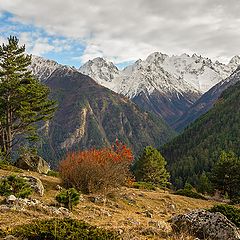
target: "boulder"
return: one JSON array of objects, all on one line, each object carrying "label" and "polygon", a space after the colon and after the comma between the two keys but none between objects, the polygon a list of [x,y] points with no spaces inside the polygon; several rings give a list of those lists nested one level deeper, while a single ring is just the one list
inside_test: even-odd
[{"label": "boulder", "polygon": [[41,196],[45,195],[44,194],[44,187],[41,180],[38,178],[33,176],[21,175],[22,179],[23,178],[30,184],[31,188],[33,188],[35,192],[36,192]]},{"label": "boulder", "polygon": [[50,169],[50,167],[48,163],[42,158],[39,156],[34,155],[30,154],[25,154],[23,155],[17,159],[16,164],[17,167],[22,169],[27,170],[34,171],[43,174],[47,174]]},{"label": "boulder", "polygon": [[173,229],[177,232],[187,232],[192,235],[200,239],[223,240],[227,239],[230,240],[236,240],[240,239],[240,233],[238,228],[222,214],[217,212],[218,213],[212,213],[208,211],[204,210],[196,210],[189,213],[181,215],[174,216],[170,221]]}]

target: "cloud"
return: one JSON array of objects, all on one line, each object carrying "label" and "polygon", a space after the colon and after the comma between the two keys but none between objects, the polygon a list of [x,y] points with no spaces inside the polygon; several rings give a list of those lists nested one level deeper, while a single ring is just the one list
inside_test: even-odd
[{"label": "cloud", "polygon": [[[216,59],[228,59],[234,55],[240,54],[240,50],[238,45],[240,38],[240,7],[239,0],[203,0],[199,1],[191,0],[170,0],[166,1],[156,0],[100,0],[83,0],[79,1],[75,0],[40,0],[16,0],[12,1],[6,0],[1,0],[0,7],[0,12],[8,11],[14,15],[11,21],[32,24],[47,31],[50,36],[62,36],[77,41],[81,44],[85,44],[85,50],[81,56],[75,56],[80,58],[82,62],[97,56],[102,56],[114,61],[116,63],[135,60],[139,58],[144,58],[153,51],[160,51],[169,54],[180,54],[184,52],[191,53],[195,52]],[[43,39],[39,39],[32,48],[36,53],[46,51],[61,51],[61,47],[67,46],[67,43],[50,42]]]},{"label": "cloud", "polygon": [[42,33],[38,32],[21,32],[19,35],[19,43],[21,44],[25,44],[27,52],[32,54],[35,55],[41,56],[45,54],[46,53],[52,52],[56,52],[56,53],[71,49],[70,43],[66,41],[68,40],[63,40],[55,39],[53,40],[49,37],[43,36]]}]

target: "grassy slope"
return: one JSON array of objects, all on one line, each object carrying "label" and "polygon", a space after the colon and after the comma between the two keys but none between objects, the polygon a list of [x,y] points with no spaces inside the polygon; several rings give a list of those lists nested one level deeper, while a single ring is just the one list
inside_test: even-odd
[{"label": "grassy slope", "polygon": [[[181,196],[174,195],[162,190],[154,191],[146,191],[129,188],[121,188],[114,195],[114,199],[112,198],[105,204],[96,204],[89,201],[89,196],[85,195],[83,196],[84,200],[78,205],[73,213],[72,217],[81,220],[83,220],[93,225],[100,226],[109,229],[122,229],[124,232],[125,239],[129,239],[135,236],[138,239],[149,239],[149,237],[143,236],[139,233],[142,231],[153,231],[151,235],[159,232],[163,239],[166,239],[165,232],[170,231],[169,225],[167,222],[174,214],[184,213],[193,209],[202,208],[207,208],[213,206],[215,202],[188,198]],[[2,229],[10,229],[17,225],[19,225],[30,222],[37,219],[47,219],[53,217],[39,210],[31,210],[24,212],[12,211],[0,212],[0,225]],[[56,189],[56,185],[60,184],[60,179],[58,178],[46,176],[31,172],[23,172],[26,174],[35,176],[41,179],[45,187],[46,193],[42,198],[36,195],[32,197],[40,200],[46,204],[55,204],[54,198],[58,192]],[[155,221],[160,223],[160,228],[154,228],[149,226],[149,221]],[[145,210],[153,210],[153,218],[146,217]],[[0,176],[4,176],[12,173],[12,172],[0,169]],[[135,200],[135,203],[130,203],[125,197]],[[181,239],[181,238],[170,237],[169,239]],[[159,236],[151,239],[161,239]],[[185,236],[183,239],[192,239]]]}]

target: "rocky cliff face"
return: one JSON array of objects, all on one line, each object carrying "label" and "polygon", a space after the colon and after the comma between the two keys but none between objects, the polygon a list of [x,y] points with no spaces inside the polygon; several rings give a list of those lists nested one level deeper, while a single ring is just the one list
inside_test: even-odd
[{"label": "rocky cliff face", "polygon": [[150,114],[140,110],[137,106],[128,99],[98,84],[89,77],[80,73],[74,69],[67,67],[60,67],[52,73],[50,77],[46,80],[46,84],[50,87],[52,93],[52,97],[58,101],[59,106],[53,120],[48,124],[47,129],[42,128],[42,133],[44,136],[43,149],[43,154],[46,159],[60,159],[65,152],[80,149],[95,147],[108,146],[113,143],[118,139],[134,149],[135,154],[148,144],[157,147],[171,138],[174,133],[161,119],[158,119]]}]

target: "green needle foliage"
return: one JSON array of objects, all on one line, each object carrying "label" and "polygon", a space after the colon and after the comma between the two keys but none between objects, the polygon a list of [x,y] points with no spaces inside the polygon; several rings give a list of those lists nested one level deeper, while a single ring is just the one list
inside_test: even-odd
[{"label": "green needle foliage", "polygon": [[2,44],[0,47],[0,149],[7,157],[11,154],[13,145],[16,143],[16,139],[23,138],[30,140],[36,140],[36,128],[35,123],[42,121],[45,121],[51,118],[56,108],[55,102],[48,99],[49,92],[49,88],[35,79],[32,73],[29,69],[31,62],[31,56],[26,54],[25,53],[25,46],[19,46],[19,41],[16,37],[10,36],[7,44]]},{"label": "green needle foliage", "polygon": [[33,191],[30,185],[24,178],[13,175],[11,175],[9,176],[1,179],[0,182],[0,195],[5,196],[14,195],[19,198],[25,198],[29,196]]},{"label": "green needle foliage", "polygon": [[145,147],[142,154],[136,162],[133,168],[134,170],[134,174],[136,178],[137,181],[142,182],[148,182],[162,187],[166,187],[169,183],[168,180],[170,176],[165,167],[166,166],[166,162],[165,160],[158,150],[150,146],[146,146],[148,147]]},{"label": "green needle foliage", "polygon": [[79,202],[79,198],[80,196],[78,191],[74,188],[69,188],[71,189],[63,190],[56,196],[56,200],[60,203],[65,205],[64,206],[70,210],[72,210],[74,205],[75,207]]},{"label": "green needle foliage", "polygon": [[13,235],[22,239],[41,240],[60,240],[64,239],[69,240],[75,240],[79,239],[90,240],[107,240],[120,239],[120,237],[114,232],[96,227],[90,225],[82,221],[78,221],[73,219],[53,219],[49,220],[35,221],[32,223],[16,227],[11,233]]},{"label": "green needle foliage", "polygon": [[228,195],[232,201],[235,198],[240,196],[240,159],[235,153],[222,151],[221,155],[220,155],[219,159],[213,168],[212,174],[211,176],[214,187],[222,192],[222,194],[228,194]]}]

